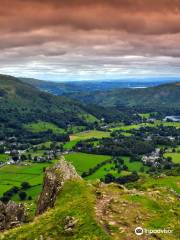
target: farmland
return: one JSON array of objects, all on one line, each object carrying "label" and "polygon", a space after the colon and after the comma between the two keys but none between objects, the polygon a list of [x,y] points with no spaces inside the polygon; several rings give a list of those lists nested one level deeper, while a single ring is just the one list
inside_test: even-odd
[{"label": "farmland", "polygon": [[65,159],[70,162],[74,165],[78,173],[81,174],[89,169],[94,167],[99,163],[103,162],[103,161],[111,159],[111,157],[110,156],[100,155],[91,154],[79,153],[74,153],[66,155],[65,154]]},{"label": "farmland", "polygon": [[111,131],[119,130],[126,131],[134,129],[138,129],[142,127],[155,127],[161,125],[166,126],[170,126],[178,128],[180,128],[180,122],[166,122],[158,120],[157,120],[153,123],[145,123],[135,124],[129,125],[125,125],[119,124],[121,125],[113,128],[110,128]]},{"label": "farmland", "polygon": [[[8,190],[12,187],[15,186],[19,187],[20,186],[22,182],[30,182],[28,183],[32,186],[31,187],[28,191],[29,196],[35,197],[38,195],[34,193],[34,188],[36,185],[36,193],[38,192],[39,193],[40,192],[43,178],[43,172],[45,168],[51,165],[52,164],[46,163],[29,163],[31,164],[25,166],[15,165],[7,165],[0,168],[0,196],[2,196],[4,192]],[[32,193],[31,195],[31,191],[32,189]]]},{"label": "farmland", "polygon": [[92,131],[87,131],[78,133],[76,134],[70,135],[70,140],[83,140],[93,138],[101,139],[102,138],[109,137],[110,135],[110,133],[108,132],[99,131],[91,130]]},{"label": "farmland", "polygon": [[[141,172],[143,166],[143,170],[146,171],[148,170],[148,167],[143,165],[142,162],[136,162],[138,161],[130,162],[130,157],[122,157],[120,158],[124,160],[124,165],[128,167],[127,171],[120,171],[119,174],[116,168],[115,170],[115,166],[114,162],[107,163],[101,167],[91,175],[86,177],[86,179],[99,179],[104,178],[105,175],[110,173],[117,177],[127,175],[134,171]],[[110,156],[81,153],[70,153],[72,154],[65,155],[65,159],[71,162],[75,167],[79,174],[82,174],[83,172],[87,172],[88,170],[93,168],[97,166],[98,164],[108,160],[111,160],[112,157]]]}]

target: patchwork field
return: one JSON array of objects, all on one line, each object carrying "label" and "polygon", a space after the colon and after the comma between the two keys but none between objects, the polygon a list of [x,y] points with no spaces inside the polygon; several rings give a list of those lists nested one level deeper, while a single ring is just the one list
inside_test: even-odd
[{"label": "patchwork field", "polygon": [[80,153],[73,153],[71,154],[65,155],[65,158],[66,160],[71,162],[75,167],[78,173],[81,174],[84,172],[88,171],[91,168],[95,167],[97,164],[107,160],[111,159],[111,156],[101,155],[90,154]]},{"label": "patchwork field", "polygon": [[142,123],[138,124],[126,125],[122,126],[122,125],[109,129],[112,131],[119,130],[126,131],[134,129],[138,129],[145,126],[154,127],[159,126],[157,125],[172,126],[178,128],[180,128],[180,122],[166,122],[158,120],[156,121],[154,122],[156,123]]},{"label": "patchwork field", "polygon": [[33,197],[38,196],[34,192],[34,186],[36,186],[36,193],[38,192],[39,193],[40,191],[43,179],[43,173],[44,169],[52,164],[48,163],[44,163],[32,164],[31,162],[31,164],[27,166],[7,165],[3,167],[0,168],[0,196],[2,196],[4,192],[10,189],[11,187],[16,186],[20,186],[22,182],[28,182],[32,186],[28,191],[29,196]]},{"label": "patchwork field", "polygon": [[[107,160],[109,160],[113,157],[110,156],[81,153],[73,153],[71,154],[65,155],[65,159],[73,164],[80,175],[84,172],[86,172],[91,168],[95,167],[98,164]],[[134,171],[141,172],[142,166],[144,169],[144,171],[147,171],[149,167],[145,166],[140,162],[130,162],[129,157],[121,157],[124,161],[124,165],[128,166],[128,171],[121,171],[119,174],[118,171],[113,167],[115,167],[114,163],[108,163],[99,168],[98,170],[91,175],[85,178],[88,179],[97,179],[104,178],[105,175],[109,173],[113,174],[116,177],[127,175]]]}]

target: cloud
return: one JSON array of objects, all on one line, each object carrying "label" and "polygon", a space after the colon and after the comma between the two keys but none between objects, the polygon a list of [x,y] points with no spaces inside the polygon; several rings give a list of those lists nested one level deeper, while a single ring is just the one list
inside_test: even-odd
[{"label": "cloud", "polygon": [[2,0],[0,8],[0,35],[1,33],[0,48],[1,53],[0,60],[1,66],[0,70],[9,73],[13,72],[21,74],[23,67],[24,75],[29,74],[52,76],[56,75],[65,78],[73,77],[77,78],[88,77],[95,78],[112,75],[118,78],[124,74],[163,74],[163,71],[170,74],[179,74],[180,42],[180,1],[176,0],[100,0],[93,1],[91,0],[46,0],[42,1],[38,0]]}]

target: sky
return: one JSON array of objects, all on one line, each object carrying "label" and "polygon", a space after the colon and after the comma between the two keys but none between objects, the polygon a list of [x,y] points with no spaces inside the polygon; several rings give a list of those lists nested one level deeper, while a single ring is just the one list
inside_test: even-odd
[{"label": "sky", "polygon": [[180,76],[180,0],[12,0],[0,0],[0,73],[26,77],[31,77],[40,79],[61,81],[68,80],[95,80],[100,79],[104,80],[115,79],[160,77],[167,77]]}]

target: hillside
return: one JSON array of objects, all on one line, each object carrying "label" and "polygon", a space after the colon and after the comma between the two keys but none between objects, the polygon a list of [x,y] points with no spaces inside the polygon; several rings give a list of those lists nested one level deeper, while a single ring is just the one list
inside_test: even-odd
[{"label": "hillside", "polygon": [[170,108],[168,109],[175,108],[180,109],[180,87],[179,83],[175,83],[171,84],[167,84],[154,87],[145,88],[141,89],[137,88],[133,89],[119,89],[108,91],[98,91],[95,93],[90,93],[72,94],[71,97],[79,100],[83,102],[88,104],[90,103],[108,107],[117,106],[124,106],[131,107],[133,106],[142,108],[144,107],[156,109],[160,107],[165,109]]},{"label": "hillside", "polygon": [[156,185],[150,180],[146,179],[138,183],[139,189],[130,189],[114,184],[106,185],[96,182],[92,184],[86,182],[82,180],[72,181],[67,181],[58,196],[54,208],[50,209],[42,215],[35,218],[33,222],[5,232],[0,235],[0,240],[12,240],[16,239],[20,240],[43,239],[59,240],[60,239],[65,240],[69,239],[74,240],[130,240],[138,239],[134,232],[135,228],[139,226],[150,230],[155,229],[166,229],[173,230],[173,234],[163,234],[155,233],[147,237],[146,233],[140,238],[144,240],[149,239],[154,240],[158,239],[169,240],[179,239],[179,231],[177,223],[178,219],[178,202],[177,197],[173,189],[169,189],[163,185],[163,182],[174,180],[170,178],[161,178]]},{"label": "hillside", "polygon": [[42,121],[49,122],[53,123],[62,128],[66,128],[68,124],[85,125],[87,124],[87,118],[93,116],[87,113],[82,106],[82,105],[75,101],[62,96],[57,97],[48,93],[43,92],[32,86],[26,83],[21,82],[19,79],[10,76],[0,75],[0,109],[1,113],[0,118],[1,125],[0,132],[6,131],[13,132],[16,130],[21,128],[23,124],[30,123],[36,121]]}]

